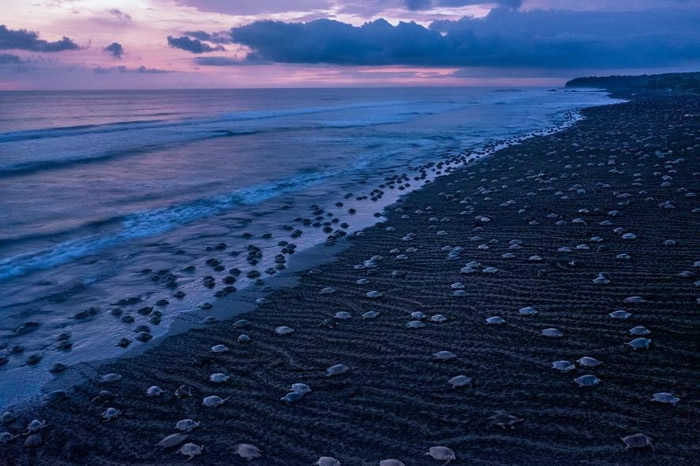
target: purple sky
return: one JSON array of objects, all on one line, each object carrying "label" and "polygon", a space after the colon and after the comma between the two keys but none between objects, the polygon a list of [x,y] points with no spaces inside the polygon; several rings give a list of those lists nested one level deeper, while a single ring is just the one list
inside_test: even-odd
[{"label": "purple sky", "polygon": [[107,89],[146,88],[362,86],[425,85],[557,85],[571,77],[594,74],[625,74],[699,70],[700,58],[700,0],[210,0],[36,0],[32,2],[4,2],[0,30],[0,89]]}]

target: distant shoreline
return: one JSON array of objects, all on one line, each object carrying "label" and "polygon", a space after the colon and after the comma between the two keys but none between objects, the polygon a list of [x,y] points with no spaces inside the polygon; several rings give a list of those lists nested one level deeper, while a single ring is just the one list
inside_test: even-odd
[{"label": "distant shoreline", "polygon": [[641,91],[648,92],[660,91],[669,92],[675,92],[700,93],[700,72],[695,72],[691,73],[672,73],[653,75],[619,76],[595,77],[581,77],[570,80],[565,85],[566,88],[591,88],[606,89],[612,92],[637,92]]}]

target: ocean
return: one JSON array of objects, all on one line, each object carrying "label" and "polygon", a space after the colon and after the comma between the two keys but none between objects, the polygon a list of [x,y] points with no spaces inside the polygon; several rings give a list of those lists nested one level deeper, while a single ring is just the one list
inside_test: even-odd
[{"label": "ocean", "polygon": [[[68,365],[125,354],[143,343],[134,340],[126,349],[114,345],[124,336],[133,341],[135,329],[145,324],[156,337],[165,334],[173,317],[214,301],[226,275],[236,288],[254,285],[253,269],[264,278],[275,272],[275,257],[288,241],[296,244],[296,252],[325,241],[329,232],[341,229],[350,233],[377,222],[384,207],[422,183],[412,179],[422,166],[572,122],[579,108],[615,102],[603,92],[535,89],[414,88],[359,89],[200,90],[72,92],[3,92],[0,100],[0,410],[29,397],[54,376],[48,371],[56,362]],[[403,189],[390,189],[384,185],[385,178],[408,173]],[[29,390],[20,382],[30,376],[38,383]],[[212,276],[217,286],[208,288],[202,279]]]}]

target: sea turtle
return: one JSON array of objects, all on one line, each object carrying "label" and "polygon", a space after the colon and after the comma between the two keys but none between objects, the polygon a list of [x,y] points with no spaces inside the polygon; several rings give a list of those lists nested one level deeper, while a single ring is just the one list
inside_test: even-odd
[{"label": "sea turtle", "polygon": [[47,425],[46,421],[41,421],[37,419],[33,419],[29,424],[28,423],[27,430],[23,435],[27,435],[31,433],[35,433],[45,428]]},{"label": "sea turtle", "polygon": [[658,392],[653,394],[652,402],[653,401],[665,404],[670,404],[674,406],[681,400],[672,394],[667,392]]},{"label": "sea turtle", "polygon": [[294,329],[290,327],[286,326],[280,326],[275,328],[275,332],[276,334],[281,336],[288,335],[294,332]]},{"label": "sea turtle", "polygon": [[446,361],[444,360],[448,360],[453,359],[457,357],[453,352],[447,351],[439,351],[433,354],[433,355],[436,359]]},{"label": "sea turtle", "polygon": [[592,357],[585,356],[576,361],[582,366],[587,367],[595,367],[601,364],[602,364],[602,362]]},{"label": "sea turtle", "polygon": [[651,439],[646,435],[642,433],[637,433],[621,438],[621,439],[625,444],[627,449],[640,449],[648,447],[654,452],[654,447]]},{"label": "sea turtle", "polygon": [[303,383],[293,383],[291,387],[290,391],[304,394],[309,393],[312,391],[308,385]]},{"label": "sea turtle", "polygon": [[202,406],[209,407],[217,407],[225,403],[228,399],[228,397],[226,398],[222,398],[216,395],[212,395],[208,396],[203,399]]},{"label": "sea turtle", "polygon": [[343,375],[343,374],[347,373],[350,369],[351,368],[342,364],[337,364],[330,367],[326,370],[326,375],[330,377],[331,376]]},{"label": "sea turtle", "polygon": [[314,464],[314,465],[319,466],[341,466],[341,462],[335,458],[326,456],[321,456]]},{"label": "sea turtle", "polygon": [[352,318],[351,314],[345,311],[338,311],[334,316],[334,318],[338,320],[348,320]]},{"label": "sea turtle", "polygon": [[640,337],[634,339],[626,344],[630,346],[635,350],[642,349],[647,349],[649,348],[652,341],[652,340]]},{"label": "sea turtle", "polygon": [[431,315],[430,320],[431,322],[440,323],[442,323],[446,321],[447,319],[448,318],[441,314],[436,314],[432,316]]},{"label": "sea turtle", "polygon": [[155,386],[150,386],[146,391],[146,396],[149,397],[157,397],[163,394],[164,392],[160,387],[153,385]]},{"label": "sea turtle", "polygon": [[610,317],[616,319],[628,319],[632,314],[624,310],[617,310],[608,314]]},{"label": "sea turtle", "polygon": [[188,418],[177,421],[175,428],[182,432],[189,432],[196,428],[200,426],[200,423]]},{"label": "sea turtle", "polygon": [[504,411],[497,411],[495,415],[488,419],[492,421],[494,425],[502,427],[504,429],[508,428],[513,429],[516,424],[524,421],[524,419],[511,415]]},{"label": "sea turtle", "polygon": [[174,393],[175,397],[179,398],[183,398],[188,397],[192,395],[192,391],[190,387],[184,384],[183,384],[178,387]]},{"label": "sea turtle", "polygon": [[330,318],[326,318],[321,321],[318,326],[321,327],[325,327],[331,329],[332,329],[338,326],[338,321],[334,319]]},{"label": "sea turtle", "polygon": [[233,327],[238,329],[245,328],[250,326],[250,322],[249,321],[244,319],[241,319],[234,322]]},{"label": "sea turtle", "polygon": [[541,331],[541,335],[544,336],[554,338],[558,338],[563,337],[563,335],[558,329],[554,328],[546,328]]},{"label": "sea turtle", "polygon": [[490,317],[485,320],[488,325],[503,325],[506,321],[499,316],[493,316],[491,317]]},{"label": "sea turtle", "polygon": [[552,368],[557,370],[561,372],[568,372],[574,369],[575,369],[575,365],[565,360],[560,360],[552,363]]},{"label": "sea turtle", "polygon": [[597,385],[602,381],[594,375],[590,374],[587,374],[574,379],[575,382],[581,387],[588,387]]},{"label": "sea turtle", "polygon": [[379,312],[375,311],[369,311],[361,315],[363,320],[371,320],[376,318],[379,316]]},{"label": "sea turtle", "polygon": [[244,443],[240,443],[235,446],[235,452],[242,458],[249,461],[258,458],[262,457],[261,450],[257,447],[251,444]]},{"label": "sea turtle", "polygon": [[218,345],[216,345],[211,348],[211,351],[215,353],[222,353],[227,352],[230,350],[229,349],[226,345],[220,344]]},{"label": "sea turtle", "polygon": [[92,402],[106,402],[114,400],[117,396],[115,394],[107,390],[103,390],[99,392],[99,393],[96,397],[92,399]]},{"label": "sea turtle", "polygon": [[69,398],[70,397],[67,391],[63,390],[54,390],[44,395],[44,401],[48,403],[60,402]]},{"label": "sea turtle", "polygon": [[213,382],[214,383],[223,383],[227,382],[230,378],[230,376],[223,373],[214,373],[209,376],[209,381]]},{"label": "sea turtle", "polygon": [[393,459],[389,459],[381,460],[379,462],[379,466],[405,466],[405,465],[402,461],[395,459],[391,458]]},{"label": "sea turtle", "polygon": [[114,373],[109,373],[100,377],[99,381],[102,383],[113,383],[121,380],[122,376],[118,374]]},{"label": "sea turtle", "polygon": [[193,443],[187,443],[182,445],[178,451],[181,454],[187,457],[187,461],[191,460],[196,456],[201,455],[204,449],[203,445],[197,445]]},{"label": "sea turtle", "polygon": [[108,422],[115,419],[119,417],[122,413],[121,411],[117,409],[112,407],[108,407],[101,415],[102,419],[106,422]]},{"label": "sea turtle", "polygon": [[450,379],[448,382],[454,389],[466,386],[471,386],[472,382],[472,378],[468,377],[464,375],[459,375]]},{"label": "sea turtle", "polygon": [[630,329],[629,332],[631,335],[638,336],[642,336],[650,334],[651,332],[650,330],[643,326],[637,326],[635,327]]},{"label": "sea turtle", "polygon": [[528,306],[520,309],[519,310],[519,314],[525,316],[533,316],[537,314],[538,312],[534,307]]},{"label": "sea turtle", "polygon": [[414,320],[406,323],[406,327],[410,329],[414,329],[423,328],[427,325],[425,323],[419,320]]},{"label": "sea turtle", "polygon": [[435,446],[430,448],[425,454],[431,457],[436,460],[444,461],[443,466],[454,460],[456,460],[456,455],[453,450],[447,447],[443,446]]},{"label": "sea turtle", "polygon": [[15,439],[17,436],[12,434],[8,432],[0,432],[0,445],[3,445]]}]

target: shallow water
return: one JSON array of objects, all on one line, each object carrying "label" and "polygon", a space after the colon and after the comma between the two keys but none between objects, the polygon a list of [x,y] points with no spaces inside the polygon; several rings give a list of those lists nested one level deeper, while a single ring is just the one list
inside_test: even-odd
[{"label": "shallow water", "polygon": [[[19,380],[32,371],[46,372],[56,361],[68,364],[113,355],[115,343],[123,337],[133,338],[136,326],[147,324],[156,337],[165,331],[173,316],[214,300],[213,291],[202,286],[202,276],[216,276],[218,290],[226,271],[216,272],[204,262],[209,258],[219,258],[227,270],[236,266],[245,272],[270,268],[280,240],[293,241],[300,249],[324,241],[327,234],[315,227],[302,228],[296,217],[313,218],[314,204],[333,214],[351,232],[373,223],[383,207],[420,183],[401,191],[388,191],[379,201],[355,200],[379,186],[385,177],[410,172],[409,168],[560,124],[571,110],[613,101],[601,93],[535,90],[454,89],[326,89],[318,90],[265,90],[0,93],[0,343],[8,361],[0,370],[0,408],[24,396],[9,388],[12,380]],[[159,326],[137,311],[167,297]],[[177,276],[177,287],[187,295],[176,300],[162,280],[169,272]],[[245,260],[249,243],[261,248],[264,259],[254,267]],[[57,350],[57,335],[70,332],[71,350]],[[40,324],[29,333],[15,331],[26,321]],[[300,238],[291,238],[283,224],[305,232]],[[30,354],[43,356],[37,367],[25,365]],[[126,314],[135,318],[133,324],[120,321]],[[239,278],[235,286],[239,288],[248,281]]]}]

